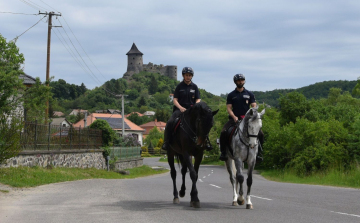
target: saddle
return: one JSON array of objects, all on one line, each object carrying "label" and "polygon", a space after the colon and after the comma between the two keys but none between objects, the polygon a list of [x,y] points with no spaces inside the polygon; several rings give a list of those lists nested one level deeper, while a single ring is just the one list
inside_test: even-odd
[{"label": "saddle", "polygon": [[176,119],[175,117],[173,128],[173,135],[175,135],[179,126],[180,126],[181,120],[179,115]]}]

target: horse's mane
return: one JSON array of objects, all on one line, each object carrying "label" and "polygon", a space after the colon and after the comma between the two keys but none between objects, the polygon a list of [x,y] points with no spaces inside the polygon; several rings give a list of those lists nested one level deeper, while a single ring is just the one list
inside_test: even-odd
[{"label": "horse's mane", "polygon": [[199,110],[198,109],[206,111],[207,110],[211,111],[211,110],[207,105],[205,102],[201,101],[195,104],[189,109],[186,110],[185,113],[189,113],[195,110]]}]

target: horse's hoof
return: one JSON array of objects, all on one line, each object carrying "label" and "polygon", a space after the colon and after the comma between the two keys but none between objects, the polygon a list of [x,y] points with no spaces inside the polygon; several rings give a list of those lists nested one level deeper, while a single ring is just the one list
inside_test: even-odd
[{"label": "horse's hoof", "polygon": [[253,205],[251,204],[247,204],[246,207],[246,209],[253,209]]},{"label": "horse's hoof", "polygon": [[237,200],[237,203],[240,205],[244,205],[245,204],[245,200],[239,201],[241,200]]},{"label": "horse's hoof", "polygon": [[199,208],[200,208],[200,202],[198,201],[191,201],[190,203],[190,207]]},{"label": "horse's hoof", "polygon": [[185,191],[180,191],[179,194],[179,195],[182,199],[185,195]]},{"label": "horse's hoof", "polygon": [[173,204],[179,204],[180,203],[179,198],[174,198],[173,200]]},{"label": "horse's hoof", "polygon": [[232,204],[232,206],[238,206],[238,203],[235,201],[233,201]]}]

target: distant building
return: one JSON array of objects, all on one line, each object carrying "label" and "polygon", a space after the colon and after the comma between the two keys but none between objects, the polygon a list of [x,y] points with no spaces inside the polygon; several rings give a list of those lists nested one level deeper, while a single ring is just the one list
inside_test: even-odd
[{"label": "distant building", "polygon": [[126,117],[126,118],[134,114],[136,114],[140,117],[144,116],[144,115],[138,112],[132,112],[124,116]]},{"label": "distant building", "polygon": [[60,117],[66,116],[65,115],[63,112],[59,111],[54,111],[53,114],[53,116]]},{"label": "distant building", "polygon": [[74,116],[78,115],[79,112],[83,114],[88,113],[88,110],[77,109],[73,109],[73,111],[68,115],[76,115]]},{"label": "distant building", "polygon": [[147,112],[143,113],[143,115],[149,117],[150,118],[155,115],[155,112],[153,111],[145,111]]},{"label": "distant building", "polygon": [[[88,114],[85,124],[85,120],[82,120],[74,124],[73,123],[73,127],[79,127],[90,126],[95,120],[100,119],[107,121],[112,129],[116,132],[116,134],[122,137],[122,128],[123,130],[122,121],[122,116],[119,114],[107,114],[93,113],[89,115]],[[124,131],[125,135],[131,134],[134,137],[138,140],[141,145],[143,145],[143,134],[146,130],[142,128],[129,120],[125,118],[124,119]]]},{"label": "distant building", "polygon": [[97,113],[112,114],[121,114],[121,111],[120,110],[112,109],[107,109],[105,110],[98,110],[94,111]]},{"label": "distant building", "polygon": [[132,75],[135,74],[142,72],[140,71],[145,71],[153,73],[158,73],[161,75],[177,80],[177,66],[173,65],[167,65],[165,66],[161,64],[159,65],[154,64],[150,62],[147,64],[143,64],[143,53],[138,50],[138,49],[134,42],[130,50],[126,55],[128,56],[128,60],[127,71],[124,73],[123,78],[129,80],[131,80]]},{"label": "distant building", "polygon": [[[29,88],[36,83],[36,78],[33,77],[24,73],[19,75],[19,79],[22,79],[23,81],[23,85],[24,85],[28,88]],[[27,121],[27,111],[24,107],[23,104],[20,104],[15,110],[14,115],[22,117],[24,117],[24,121]],[[12,116],[10,116],[6,119],[10,122],[12,118]],[[21,98],[21,95],[20,96]]]},{"label": "distant building", "polygon": [[70,122],[65,119],[67,118],[53,118],[50,124],[53,125],[55,125],[63,127],[70,127],[71,125],[71,123]]},{"label": "distant building", "polygon": [[153,121],[140,125],[140,127],[145,129],[146,130],[143,134],[143,138],[145,139],[149,134],[150,130],[152,130],[155,126],[159,131],[163,132],[165,130],[166,124],[165,122],[157,121],[155,118],[155,121]]}]

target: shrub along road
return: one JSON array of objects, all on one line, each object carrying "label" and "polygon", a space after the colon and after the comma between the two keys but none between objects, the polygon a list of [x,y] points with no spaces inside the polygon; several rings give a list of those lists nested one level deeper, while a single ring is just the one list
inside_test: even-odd
[{"label": "shrub along road", "polygon": [[[172,181],[168,173],[141,178],[121,180],[116,179],[112,180],[97,179],[58,183],[19,191],[15,195],[11,192],[0,197],[0,222],[4,223],[11,222],[25,222],[29,223],[54,222],[142,222],[150,223],[155,222],[268,222],[315,222],[319,223],[326,222],[360,222],[360,204],[358,200],[359,190],[355,189],[308,185],[301,185],[268,181],[257,174],[253,178],[252,196],[253,210],[246,210],[244,206],[231,206],[232,200],[232,192],[228,174],[223,166],[200,166],[198,186],[201,209],[196,209],[189,207],[191,182],[189,176],[186,177],[186,196],[180,199],[180,205],[172,204]],[[154,158],[146,158],[144,163],[154,166],[162,166],[167,167],[166,163],[155,162]],[[180,189],[181,177],[178,170],[177,184]]]}]

